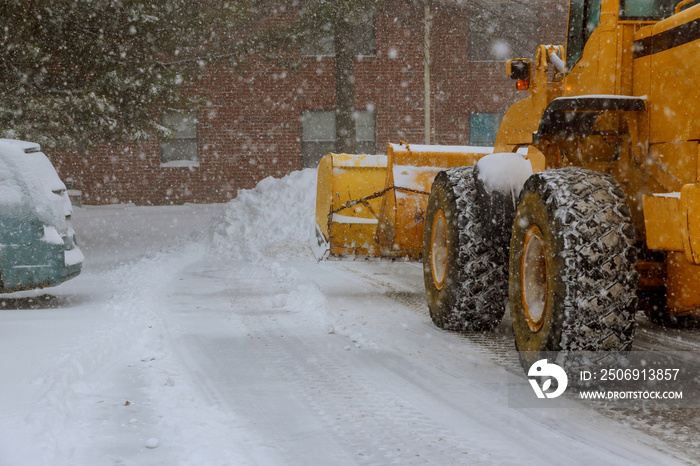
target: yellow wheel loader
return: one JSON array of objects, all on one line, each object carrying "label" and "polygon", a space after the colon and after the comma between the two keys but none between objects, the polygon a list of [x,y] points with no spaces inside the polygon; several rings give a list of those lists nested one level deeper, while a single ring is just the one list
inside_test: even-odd
[{"label": "yellow wheel loader", "polygon": [[[499,324],[507,304],[510,310],[517,349],[537,357],[541,352],[623,350],[631,348],[637,309],[642,308],[653,322],[677,326],[700,314],[700,91],[695,64],[700,64],[700,5],[699,0],[570,0],[567,46],[540,45],[533,57],[508,60],[505,71],[528,96],[508,109],[502,121],[493,154],[473,154],[462,164],[459,157],[414,157],[407,172],[426,172],[426,182],[409,185],[416,191],[402,192],[389,155],[383,183],[363,185],[366,192],[354,193],[355,182],[338,191],[328,187],[317,222],[333,254],[335,237],[354,238],[351,251],[335,248],[343,254],[365,247],[377,254],[403,252],[415,257],[418,230],[422,228],[422,256],[430,315],[437,326],[458,330],[488,330]],[[341,229],[355,224],[336,224],[332,221],[341,210],[352,210],[358,217],[377,220],[366,236]],[[319,195],[323,180],[319,169]]]}]

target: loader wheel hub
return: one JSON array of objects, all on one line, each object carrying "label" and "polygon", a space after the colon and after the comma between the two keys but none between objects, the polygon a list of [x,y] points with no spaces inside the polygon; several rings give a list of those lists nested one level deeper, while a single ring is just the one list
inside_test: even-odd
[{"label": "loader wheel hub", "polygon": [[438,209],[433,219],[431,239],[431,252],[430,256],[431,264],[432,276],[435,287],[439,290],[443,288],[446,274],[448,254],[447,233],[447,228],[445,215],[442,209]]},{"label": "loader wheel hub", "polygon": [[531,331],[536,332],[540,330],[544,322],[543,318],[547,294],[547,266],[545,252],[545,243],[543,235],[538,225],[531,225],[525,235],[523,247],[521,285],[523,307],[526,321]]}]

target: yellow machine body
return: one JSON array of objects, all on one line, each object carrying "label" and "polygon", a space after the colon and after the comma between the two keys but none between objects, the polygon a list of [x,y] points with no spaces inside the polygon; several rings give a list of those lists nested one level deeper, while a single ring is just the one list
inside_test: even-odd
[{"label": "yellow machine body", "polygon": [[[635,9],[656,8],[657,2],[626,1],[621,7],[621,0],[584,1],[571,3],[569,15],[569,37],[567,47],[571,45],[576,20],[583,23],[582,51],[577,58],[568,50],[565,69],[561,64],[565,56],[561,47],[539,46],[534,61],[521,59],[508,61],[506,72],[512,76],[513,61],[528,63],[530,96],[512,106],[506,113],[499,131],[495,151],[503,152],[526,146],[535,171],[571,165],[586,167],[613,175],[626,193],[638,237],[650,250],[667,251],[665,263],[640,261],[640,289],[666,287],[667,306],[672,313],[697,312],[700,307],[700,151],[700,89],[697,85],[697,65],[700,58],[700,6],[691,2],[666,2],[671,9],[658,18],[630,16]],[[559,114],[583,123],[586,113],[595,113],[595,123],[588,132],[581,132],[574,126],[562,128],[550,123],[558,117],[554,110],[568,99],[580,98],[602,105],[609,104],[609,109],[602,110],[594,105],[572,106]],[[634,99],[643,106],[625,105]],[[588,5],[589,18],[585,18],[584,2]]]}]

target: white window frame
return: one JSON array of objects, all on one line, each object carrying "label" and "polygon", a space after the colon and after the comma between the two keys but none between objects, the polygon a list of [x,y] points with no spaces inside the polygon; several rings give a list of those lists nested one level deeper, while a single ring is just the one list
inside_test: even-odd
[{"label": "white window frame", "polygon": [[[162,125],[172,130],[171,137],[161,140],[161,167],[181,167],[190,168],[199,166],[199,120],[197,111],[190,112],[167,112],[162,115]],[[182,157],[171,157],[170,155],[178,151],[184,152]]]}]

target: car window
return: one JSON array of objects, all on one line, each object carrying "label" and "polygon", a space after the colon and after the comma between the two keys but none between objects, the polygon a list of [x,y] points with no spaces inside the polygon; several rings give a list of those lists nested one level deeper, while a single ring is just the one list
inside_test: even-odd
[{"label": "car window", "polygon": [[21,205],[24,201],[24,197],[22,188],[16,178],[15,172],[11,165],[1,158],[0,159],[0,199],[2,199],[2,203],[0,207],[7,206]]},{"label": "car window", "polygon": [[40,219],[50,225],[65,225],[64,217],[72,212],[69,198],[65,193],[65,186],[58,176],[53,166],[46,156],[41,152],[26,153],[20,147],[4,146],[0,148],[0,158],[9,166],[14,168],[14,174],[18,183],[23,186]]}]

